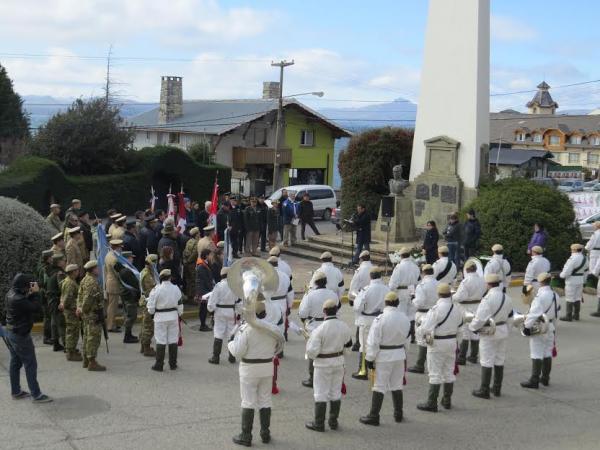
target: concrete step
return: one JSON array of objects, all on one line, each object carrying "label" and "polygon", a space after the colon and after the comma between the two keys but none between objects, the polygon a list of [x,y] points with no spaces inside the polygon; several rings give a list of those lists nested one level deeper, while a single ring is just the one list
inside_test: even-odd
[{"label": "concrete step", "polygon": [[[339,246],[332,244],[308,240],[310,241],[306,241],[298,242],[295,247],[286,250],[292,250],[296,248],[299,253],[297,256],[302,256],[302,252],[310,252],[316,255],[317,260],[321,254],[326,251],[331,252],[335,259],[340,259],[345,263],[351,261],[354,252],[350,246],[346,247]],[[371,255],[371,260],[376,264],[381,265],[385,265],[386,259],[386,255],[382,253],[372,252]]]}]

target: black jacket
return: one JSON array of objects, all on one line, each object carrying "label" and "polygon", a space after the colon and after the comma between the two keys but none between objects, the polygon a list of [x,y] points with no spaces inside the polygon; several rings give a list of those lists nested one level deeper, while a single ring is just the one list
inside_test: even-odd
[{"label": "black jacket", "polygon": [[201,264],[196,265],[196,295],[201,296],[206,294],[212,291],[214,287],[214,282],[212,273],[211,269],[208,265]]},{"label": "black jacket", "polygon": [[[157,253],[159,257],[160,255],[161,249],[166,246],[173,247],[173,262],[175,267],[179,268],[181,260],[182,253],[179,239],[173,239],[169,236],[163,236],[160,240],[158,244]],[[179,272],[179,269],[176,270]]]},{"label": "black jacket", "polygon": [[356,231],[357,241],[360,240],[363,242],[370,242],[371,238],[371,219],[370,215],[368,211],[364,211],[364,212],[360,214],[356,214],[354,217],[354,223]]},{"label": "black jacket", "polygon": [[122,286],[121,293],[121,298],[124,304],[138,303],[140,296],[139,281],[132,271],[127,267],[118,262],[114,265],[117,272]]},{"label": "black jacket", "polygon": [[146,254],[146,250],[149,254],[157,254],[158,244],[159,240],[155,231],[147,224],[143,227],[142,227],[139,233],[139,242],[141,250]]},{"label": "black jacket", "polygon": [[465,222],[463,226],[463,241],[465,247],[476,247],[479,239],[481,235],[481,226],[479,221],[475,218],[476,219],[470,219]]},{"label": "black jacket", "polygon": [[448,223],[445,230],[444,230],[443,234],[447,242],[461,242],[461,226],[458,221],[454,223]]},{"label": "black jacket", "polygon": [[24,336],[30,333],[34,323],[34,318],[41,310],[40,296],[36,293],[28,294],[19,290],[10,289],[6,296],[5,318],[1,318],[2,322],[6,324],[10,331],[18,335]]},{"label": "black jacket", "polygon": [[127,251],[131,251],[134,255],[134,266],[140,271],[144,268],[145,262],[145,249],[142,249],[137,237],[132,233],[130,231],[126,231],[123,237],[123,250]]},{"label": "black jacket", "polygon": [[174,260],[164,261],[160,260],[158,267],[159,272],[165,269],[169,269],[171,272],[171,279],[172,283],[180,287],[181,288],[183,284],[182,278],[180,273],[179,266],[174,264]]},{"label": "black jacket", "polygon": [[[428,250],[435,250],[438,248],[438,244],[439,236],[438,230],[435,228],[430,230],[426,230],[425,236],[424,238],[423,247]],[[429,251],[427,252],[429,255]]]},{"label": "black jacket", "polygon": [[229,224],[233,230],[238,231],[242,230],[244,227],[243,213],[240,207],[236,206],[235,208],[231,208],[229,215]]},{"label": "black jacket", "polygon": [[274,233],[279,231],[280,227],[281,220],[280,215],[280,211],[278,207],[271,207],[267,213],[267,217],[268,233]]},{"label": "black jacket", "polygon": [[224,233],[228,225],[229,219],[229,212],[222,208],[217,212],[216,223],[216,229],[219,241],[223,241],[225,237]]},{"label": "black jacket", "polygon": [[308,223],[314,221],[314,210],[313,203],[309,200],[302,200],[299,205],[300,209],[299,210],[299,217],[302,222]]},{"label": "black jacket", "polygon": [[244,209],[243,215],[244,219],[244,228],[246,232],[255,232],[260,231],[260,224],[259,211],[255,207],[249,206]]},{"label": "black jacket", "polygon": [[256,210],[257,209],[259,213],[259,219],[260,229],[261,231],[265,231],[267,229],[267,225],[268,207],[265,203],[261,204],[259,201],[257,204]]},{"label": "black jacket", "polygon": [[207,209],[203,209],[197,213],[195,218],[196,226],[199,228],[201,237],[204,237],[204,233],[203,228],[207,226],[209,217],[209,213],[205,210]]}]

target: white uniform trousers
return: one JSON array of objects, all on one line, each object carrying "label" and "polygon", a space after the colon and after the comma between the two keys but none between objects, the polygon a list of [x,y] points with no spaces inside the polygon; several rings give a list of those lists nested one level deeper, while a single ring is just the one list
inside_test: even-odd
[{"label": "white uniform trousers", "polygon": [[232,312],[231,317],[223,316],[216,316],[214,319],[214,326],[213,330],[215,339],[220,339],[225,341],[229,339],[233,330],[234,330],[236,323],[235,319]]},{"label": "white uniform trousers", "polygon": [[377,392],[384,393],[391,391],[402,390],[403,388],[403,381],[405,369],[405,360],[397,360],[399,361],[381,362],[376,362],[375,369],[375,381],[372,390]]},{"label": "white uniform trousers", "polygon": [[366,350],[366,344],[369,333],[371,327],[371,323],[367,325],[359,325],[359,334],[360,352],[365,354]]},{"label": "white uniform trousers", "polygon": [[272,376],[266,376],[264,377],[240,377],[241,408],[246,409],[254,409],[271,408],[272,404],[272,397],[271,393],[272,385]]},{"label": "white uniform trousers", "polygon": [[315,402],[324,402],[340,400],[342,395],[341,390],[344,374],[344,366],[336,366],[332,367],[314,367],[313,385]]},{"label": "white uniform trousers", "polygon": [[503,366],[505,361],[508,335],[504,337],[488,336],[481,336],[479,349],[480,351],[480,366],[490,368],[494,366]]},{"label": "white uniform trousers", "polygon": [[574,302],[581,301],[583,297],[583,285],[579,284],[575,285],[573,284],[565,283],[565,302]]},{"label": "white uniform trousers", "polygon": [[[416,329],[419,325],[420,321],[423,321],[427,313],[425,312],[416,312],[415,317],[415,327]],[[424,336],[420,336],[419,333],[416,333],[416,342],[418,346],[427,346],[426,342],[425,341]]]},{"label": "white uniform trousers", "polygon": [[154,337],[157,344],[165,345],[177,343],[179,338],[179,327],[178,320],[171,320],[167,321],[159,322],[154,322]]},{"label": "white uniform trousers", "polygon": [[282,299],[280,300],[267,300],[267,319],[273,323],[278,326],[282,333],[285,331],[285,322],[287,315],[287,299]]},{"label": "white uniform trousers", "polygon": [[433,346],[428,346],[427,353],[427,367],[430,384],[452,383],[457,379],[454,374],[457,342],[456,339],[446,339],[442,340],[435,340]]},{"label": "white uniform trousers", "polygon": [[530,355],[531,359],[542,359],[552,357],[552,352],[554,345],[554,337],[555,335],[553,330],[549,330],[547,333],[540,335],[535,335],[530,337]]}]

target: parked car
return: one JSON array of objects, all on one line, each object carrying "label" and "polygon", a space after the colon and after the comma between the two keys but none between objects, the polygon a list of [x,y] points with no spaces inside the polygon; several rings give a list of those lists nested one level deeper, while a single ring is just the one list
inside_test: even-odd
[{"label": "parked car", "polygon": [[573,192],[582,191],[583,189],[583,182],[580,180],[562,180],[558,186],[558,190],[564,192]]},{"label": "parked car", "polygon": [[592,234],[594,233],[595,229],[593,225],[595,221],[600,221],[600,212],[593,215],[583,219],[578,222],[580,232],[584,240],[589,240]]},{"label": "parked car", "polygon": [[596,183],[592,188],[591,190],[594,191],[600,191],[600,183]]},{"label": "parked car", "polygon": [[592,180],[583,183],[583,190],[586,191],[591,191],[598,183],[599,185],[598,180]]},{"label": "parked car", "polygon": [[325,185],[292,185],[277,190],[265,201],[270,208],[272,200],[279,200],[281,197],[282,190],[285,189],[290,193],[295,193],[297,201],[301,201],[304,194],[307,191],[313,204],[315,217],[323,218],[321,219],[330,221],[332,210],[337,207],[337,200],[336,195],[332,187]]},{"label": "parked car", "polygon": [[531,178],[531,181],[533,181],[539,184],[548,185],[546,186],[553,187],[557,187],[558,183],[555,179],[547,177],[546,178],[542,177],[539,177],[535,178]]}]

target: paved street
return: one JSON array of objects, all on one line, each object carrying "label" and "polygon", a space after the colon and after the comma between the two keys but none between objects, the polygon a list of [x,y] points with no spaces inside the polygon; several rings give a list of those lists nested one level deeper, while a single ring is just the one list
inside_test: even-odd
[{"label": "paved street", "polygon": [[[597,344],[600,331],[600,320],[589,317],[596,300],[589,297],[583,307],[582,322],[559,325],[559,356],[555,359],[550,387],[534,391],[523,390],[518,384],[529,375],[530,364],[527,341],[514,331],[510,340],[503,395],[500,399],[478,400],[469,393],[479,383],[479,366],[462,367],[455,389],[452,410],[433,414],[416,411],[415,404],[426,397],[426,376],[409,374],[405,394],[405,420],[401,425],[393,422],[390,397],[385,399],[381,426],[375,429],[358,423],[358,417],[368,411],[371,399],[367,382],[359,382],[350,378],[357,365],[357,353],[350,353],[346,356],[348,395],[343,399],[340,431],[317,434],[304,429],[304,421],[310,419],[313,411],[312,392],[299,384],[306,374],[306,363],[303,357],[304,339],[294,335],[290,338],[280,370],[280,393],[274,400],[271,448],[303,449],[308,448],[380,449],[399,448],[424,449],[504,449],[508,448],[581,449],[598,448],[600,411],[600,357]],[[106,373],[92,373],[82,369],[79,363],[66,362],[63,355],[54,353],[37,337],[40,383],[44,392],[56,398],[54,403],[33,406],[28,400],[10,401],[6,348],[0,348],[0,396],[3,406],[0,410],[0,449],[95,449],[234,448],[230,438],[240,427],[237,367],[222,360],[220,367],[207,364],[212,346],[212,334],[186,329],[177,372],[157,373],[149,370],[153,360],[140,356],[138,345],[124,345],[116,335],[111,335],[110,354],[106,354],[103,342],[99,354],[99,362],[108,366]],[[312,270],[317,264],[289,259],[299,272]],[[352,315],[348,307],[343,307],[343,319],[352,324]],[[263,447],[255,427],[254,447]],[[512,298],[519,299],[519,288],[511,288]],[[415,347],[409,350],[409,362],[414,362]]]}]

